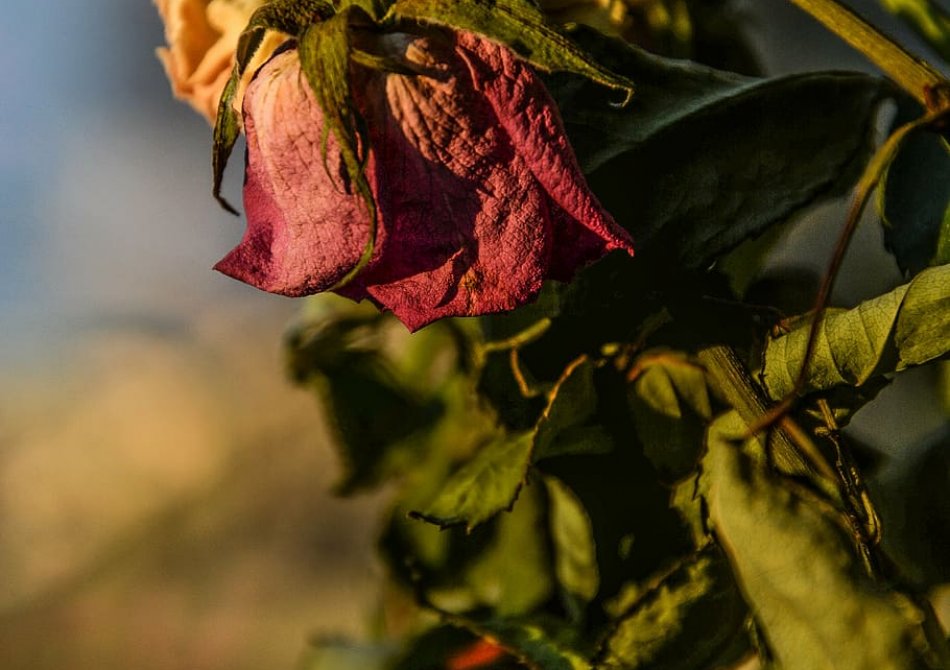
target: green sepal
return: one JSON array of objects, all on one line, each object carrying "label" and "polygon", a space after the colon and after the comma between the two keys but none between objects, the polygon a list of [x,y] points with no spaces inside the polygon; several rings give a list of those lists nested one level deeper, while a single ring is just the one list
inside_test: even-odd
[{"label": "green sepal", "polygon": [[248,65],[259,49],[268,30],[275,30],[291,37],[297,36],[307,25],[316,20],[324,20],[333,14],[333,3],[326,0],[272,0],[255,11],[238,40],[235,64],[219,101],[213,135],[212,167],[213,171],[213,196],[224,209],[237,216],[237,211],[221,194],[223,175],[241,127],[238,113],[233,106],[234,98]]},{"label": "green sepal", "polygon": [[525,60],[541,70],[571,72],[623,93],[624,97],[619,106],[627,105],[633,94],[634,86],[630,80],[601,66],[572,41],[550,26],[536,4],[528,0],[472,0],[464,3],[453,0],[397,0],[387,13],[386,20],[418,22],[437,25],[452,29],[470,31],[507,46]]},{"label": "green sepal", "polygon": [[331,132],[336,136],[349,184],[340,185],[345,189],[351,188],[365,203],[370,222],[370,234],[359,261],[333,288],[345,285],[369,262],[375,246],[377,226],[377,212],[372,190],[365,172],[368,143],[364,121],[353,106],[349,74],[352,51],[350,30],[352,21],[369,18],[360,6],[351,5],[324,22],[311,24],[303,32],[298,41],[298,53],[302,70],[308,81],[324,116],[324,123],[321,150],[327,175],[334,178],[326,163],[328,140]]}]

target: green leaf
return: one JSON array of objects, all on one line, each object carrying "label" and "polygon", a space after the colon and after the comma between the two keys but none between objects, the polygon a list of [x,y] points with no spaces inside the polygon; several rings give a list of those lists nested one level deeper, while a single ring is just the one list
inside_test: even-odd
[{"label": "green leaf", "polygon": [[676,352],[661,351],[643,354],[635,363],[632,373],[635,377],[629,388],[628,399],[634,417],[636,430],[647,456],[666,479],[677,480],[695,468],[702,450],[705,425],[712,415],[711,403],[705,373],[702,367],[688,359],[687,355]]},{"label": "green leaf", "polygon": [[925,129],[919,129],[908,136],[885,174],[879,191],[878,206],[881,213],[886,245],[894,255],[901,270],[906,273],[915,274],[927,266],[950,263],[950,147],[944,137]]},{"label": "green leaf", "polygon": [[939,429],[905,451],[906,455],[873,484],[875,500],[884,528],[883,543],[888,556],[896,562],[902,576],[924,592],[940,585],[950,583],[950,555],[945,544],[937,539],[950,537],[950,422]]},{"label": "green leaf", "polygon": [[582,79],[565,76],[548,78],[550,90],[559,104],[572,145],[595,193],[616,219],[634,233],[640,254],[656,254],[693,268],[703,266],[743,241],[788,218],[790,214],[825,197],[840,194],[854,183],[871,150],[877,104],[889,89],[881,79],[854,73],[806,73],[771,79],[748,79],[690,63],[659,58],[616,40],[609,40],[587,31],[578,31],[574,37],[605,66],[637,82],[638,95],[626,109],[611,108],[603,93]]},{"label": "green leaf", "polygon": [[[336,430],[344,471],[336,491],[347,494],[373,487],[392,478],[422,476],[433,468],[433,458],[443,470],[448,464],[469,453],[494,427],[493,417],[478,406],[466,364],[466,341],[453,325],[441,322],[411,337],[394,318],[357,307],[345,299],[323,296],[307,304],[319,306],[286,335],[287,370],[296,382],[314,389],[327,406],[328,421]],[[331,305],[337,301],[347,304],[336,309]]]},{"label": "green leaf", "polygon": [[[874,375],[897,371],[944,356],[950,347],[950,264],[924,270],[912,280],[888,293],[863,303],[851,310],[828,310],[818,333],[818,340],[803,392],[821,391],[840,385],[860,386]],[[810,327],[810,319],[798,325],[788,333],[768,341],[765,352],[763,380],[769,394],[773,399],[780,399],[791,393],[800,370]]]},{"label": "green leaf", "polygon": [[551,560],[548,537],[544,527],[544,498],[540,487],[532,480],[521,492],[510,512],[497,517],[495,538],[492,543],[463,575],[479,604],[490,606],[498,617],[509,617],[522,615],[533,611],[550,598],[554,587],[554,576],[550,570]]},{"label": "green leaf", "polygon": [[652,670],[696,670],[708,667],[727,653],[733,655],[748,644],[744,639],[744,626],[748,611],[734,579],[728,562],[717,547],[709,546],[676,566],[650,583],[626,590],[614,606],[623,610],[603,643],[596,667],[604,670],[648,668]]},{"label": "green leaf", "polygon": [[909,597],[868,580],[838,513],[809,493],[774,474],[762,461],[746,454],[741,443],[748,429],[735,412],[723,416],[710,427],[704,471],[709,483],[710,521],[774,656],[782,670],[861,669],[895,670],[944,667],[950,659],[944,640],[929,634],[933,621]]},{"label": "green leaf", "polygon": [[552,476],[543,477],[546,486],[550,505],[549,520],[554,550],[555,566],[555,573],[559,582],[569,597],[585,604],[595,597],[599,584],[599,575],[597,566],[595,541],[590,519],[580,500],[563,482]]},{"label": "green leaf", "polygon": [[465,628],[500,645],[530,668],[536,668],[540,670],[591,670],[591,665],[583,651],[574,639],[576,632],[557,623],[539,617],[521,620],[515,619],[500,619],[489,616],[450,616],[445,618],[451,624]]},{"label": "green leaf", "polygon": [[512,435],[503,432],[481,448],[475,456],[450,477],[436,498],[423,511],[413,512],[413,516],[443,527],[462,524],[469,530],[511,507],[525,481],[534,441],[533,431],[526,431]]},{"label": "green leaf", "polygon": [[598,84],[622,91],[627,99],[633,93],[633,82],[603,67],[569,39],[547,24],[543,14],[532,0],[469,0],[465,3],[454,0],[397,0],[388,13],[393,19],[424,22],[476,33],[506,45],[527,61],[543,70],[572,72]]},{"label": "green leaf", "polygon": [[476,528],[470,533],[459,527],[443,529],[407,517],[405,504],[400,504],[394,511],[380,543],[382,554],[395,578],[415,593],[420,602],[450,613],[459,613],[488,610],[499,616],[521,616],[536,610],[552,597],[555,585],[549,536],[544,522],[547,503],[541,487],[532,482],[525,486],[509,513],[500,515]]},{"label": "green leaf", "polygon": [[535,445],[532,455],[533,461],[564,454],[603,453],[612,449],[612,442],[601,426],[591,425],[597,409],[598,395],[594,382],[594,364],[586,357],[582,357],[569,364],[548,396],[548,404],[537,423]]},{"label": "green leaf", "polygon": [[547,398],[547,406],[533,429],[515,432],[502,431],[483,446],[474,457],[450,477],[435,500],[413,515],[442,527],[463,524],[470,529],[511,506],[528,474],[531,463],[543,458],[572,453],[603,453],[613,447],[610,438],[601,427],[586,424],[596,410],[597,395],[593,383],[593,365],[585,356],[570,364]]}]

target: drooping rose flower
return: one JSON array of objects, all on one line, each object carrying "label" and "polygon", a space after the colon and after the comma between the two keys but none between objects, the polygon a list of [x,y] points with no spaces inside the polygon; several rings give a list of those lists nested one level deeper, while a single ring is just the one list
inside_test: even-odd
[{"label": "drooping rose flower", "polygon": [[[210,122],[214,122],[219,99],[233,67],[238,39],[255,9],[263,4],[265,0],[154,0],[165,26],[167,47],[158,49],[157,54],[165,69],[175,96],[188,102]],[[239,104],[250,75],[267,59],[285,38],[276,34],[269,34],[260,49],[235,99],[235,103]]]},{"label": "drooping rose flower", "polygon": [[368,298],[391,311],[413,331],[441,317],[475,315],[510,310],[534,299],[546,279],[568,280],[577,268],[617,248],[633,253],[631,236],[614,222],[589,191],[564,132],[556,106],[534,72],[505,47],[471,33],[444,31],[422,36],[393,33],[382,39],[421,75],[405,75],[352,65],[351,76],[356,108],[366,123],[369,148],[366,170],[377,212],[377,236],[371,260],[349,283],[335,288],[357,265],[371,235],[371,216],[364,202],[346,188],[346,176],[335,135],[327,137],[326,163],[323,158],[324,118],[292,49],[276,56],[263,67],[248,88],[243,104],[248,153],[244,200],[248,223],[243,240],[215,269],[267,291],[298,297],[331,289],[354,299]]}]

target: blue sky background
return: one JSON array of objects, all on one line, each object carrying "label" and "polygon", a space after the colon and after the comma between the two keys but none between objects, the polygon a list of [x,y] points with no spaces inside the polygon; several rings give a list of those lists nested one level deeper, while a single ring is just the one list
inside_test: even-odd
[{"label": "blue sky background", "polygon": [[[173,100],[153,49],[164,41],[156,9],[146,0],[43,0],[6,2],[0,34],[0,147],[0,368],[47,357],[84,330],[117,319],[155,323],[178,320],[229,299],[261,303],[263,309],[291,312],[290,300],[262,295],[210,271],[210,266],[240,238],[243,222],[220,211],[210,196],[210,128],[190,108]],[[240,174],[229,174],[231,194],[239,193]]]}]

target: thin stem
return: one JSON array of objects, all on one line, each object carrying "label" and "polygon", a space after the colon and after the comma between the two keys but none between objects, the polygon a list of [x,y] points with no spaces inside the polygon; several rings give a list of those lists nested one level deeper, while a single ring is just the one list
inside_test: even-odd
[{"label": "thin stem", "polygon": [[801,369],[795,383],[794,391],[790,394],[789,399],[799,396],[806,384],[809,372],[809,365],[813,356],[829,299],[854,233],[871,195],[887,168],[893,160],[902,144],[912,132],[940,121],[950,112],[950,108],[941,111],[933,111],[898,128],[877,151],[869,163],[855,188],[845,223],[837,241],[832,258],[819,289],[814,308],[814,316],[811,323]]},{"label": "thin stem", "polygon": [[789,0],[812,16],[827,28],[864,55],[888,76],[929,109],[947,105],[950,100],[946,93],[950,84],[939,72],[923,60],[910,53],[897,43],[885,35],[853,11],[836,0]]}]

